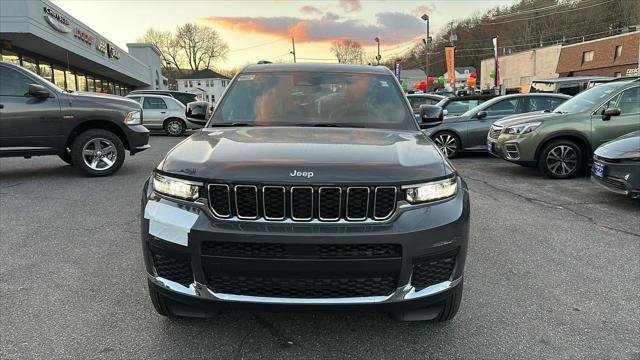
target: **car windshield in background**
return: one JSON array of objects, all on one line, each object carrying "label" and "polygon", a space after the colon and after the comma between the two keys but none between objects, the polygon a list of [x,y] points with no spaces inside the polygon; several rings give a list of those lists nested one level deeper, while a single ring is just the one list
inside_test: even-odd
[{"label": "car windshield in background", "polygon": [[555,89],[555,85],[554,83],[542,82],[535,82],[535,81],[531,83],[531,84],[529,92],[532,93],[553,93]]},{"label": "car windshield in background", "polygon": [[247,73],[239,75],[215,112],[210,126],[229,124],[264,126],[326,126],[416,130],[417,126],[413,115],[406,106],[406,101],[392,75],[337,73],[288,72],[270,72],[268,73]]},{"label": "car windshield in background", "polygon": [[553,112],[566,113],[577,113],[591,110],[593,106],[598,104],[605,98],[619,87],[619,84],[604,84],[599,86],[589,89],[568,100],[556,108]]}]

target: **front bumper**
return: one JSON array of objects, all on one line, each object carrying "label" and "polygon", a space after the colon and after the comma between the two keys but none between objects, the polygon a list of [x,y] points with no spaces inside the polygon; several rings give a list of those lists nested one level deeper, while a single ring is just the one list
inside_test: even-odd
[{"label": "front bumper", "polygon": [[[633,197],[640,197],[640,162],[635,161],[619,162],[612,162],[605,159],[598,158],[594,158],[594,165],[591,172],[591,178],[594,183],[612,192]],[[603,167],[603,173],[597,175],[595,171],[596,163]]]},{"label": "front bumper", "polygon": [[129,147],[130,155],[132,155],[150,148],[149,141],[149,130],[142,125],[137,125],[133,126],[125,126],[125,133]]},{"label": "front bumper", "polygon": [[[212,216],[205,199],[192,203],[183,202],[160,196],[147,184],[142,203],[142,245],[149,282],[169,298],[185,307],[198,307],[198,314],[219,308],[256,306],[265,307],[303,307],[314,306],[375,308],[379,310],[422,307],[441,302],[448,292],[461,283],[466,256],[469,232],[469,196],[464,182],[459,178],[459,191],[455,197],[447,201],[419,206],[402,205],[389,222],[372,224],[358,223],[343,224],[319,223],[297,223],[220,221]],[[401,247],[400,255],[385,257],[315,257],[308,254],[309,247],[354,246],[386,246],[390,244]],[[266,249],[275,244],[296,254],[275,255],[271,254],[232,256],[211,255],[206,249],[210,243]],[[367,281],[379,281],[393,274],[393,280],[389,291],[370,294]],[[325,286],[318,297],[314,292],[287,293],[287,286],[303,281],[311,287]],[[439,272],[438,280],[417,284],[414,268]],[[174,272],[168,272],[168,276],[161,276],[156,267],[160,258],[166,266],[168,258],[172,271],[180,267],[187,275],[174,277]],[[234,291],[219,291],[217,277],[233,278],[235,282],[251,281],[254,287],[225,283],[220,286]],[[262,281],[262,293],[255,293],[256,281]],[[450,268],[444,277],[441,273],[446,262]],[[284,279],[285,287],[274,279]],[[420,277],[431,278],[421,270]],[[277,290],[267,288],[264,284],[273,285]],[[339,294],[364,294],[355,296],[343,296]],[[377,282],[371,287],[382,288]]]},{"label": "front bumper", "polygon": [[534,132],[521,136],[501,133],[497,139],[489,137],[487,139],[487,147],[491,146],[490,154],[508,161],[519,164],[529,166],[535,166],[537,161],[535,152],[538,144],[540,143],[539,134]]}]

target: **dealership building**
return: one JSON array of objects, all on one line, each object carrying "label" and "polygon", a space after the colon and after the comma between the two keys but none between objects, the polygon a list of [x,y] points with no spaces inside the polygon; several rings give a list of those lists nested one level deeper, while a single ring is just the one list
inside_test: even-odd
[{"label": "dealership building", "polygon": [[124,51],[106,38],[50,2],[45,0],[26,1],[22,0],[1,0],[0,5],[0,30],[1,60],[17,64],[35,72],[62,88],[77,91],[89,91],[123,95],[134,89],[167,89],[167,80],[161,74],[159,50],[153,44],[135,43],[127,44],[128,51]]}]

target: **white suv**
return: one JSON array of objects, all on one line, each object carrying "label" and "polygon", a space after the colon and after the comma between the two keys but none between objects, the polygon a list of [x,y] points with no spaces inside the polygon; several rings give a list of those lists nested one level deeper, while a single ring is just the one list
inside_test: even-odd
[{"label": "white suv", "polygon": [[144,126],[151,130],[156,129],[163,129],[168,135],[175,136],[179,136],[183,134],[186,129],[198,129],[203,126],[195,123],[188,120],[185,113],[185,106],[179,101],[171,97],[162,95],[142,94],[131,94],[126,97],[139,102],[143,108],[143,122]]}]

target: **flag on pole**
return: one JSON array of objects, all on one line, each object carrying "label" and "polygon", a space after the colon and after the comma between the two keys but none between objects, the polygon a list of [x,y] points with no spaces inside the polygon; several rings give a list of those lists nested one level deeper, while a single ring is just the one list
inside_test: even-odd
[{"label": "flag on pole", "polygon": [[455,65],[454,61],[455,47],[445,47],[445,57],[447,70],[448,80],[449,85],[451,89],[455,89],[456,88],[455,83],[456,78],[455,75]]},{"label": "flag on pole", "polygon": [[498,36],[496,36],[496,37],[492,39],[494,51],[494,70],[495,74],[494,81],[494,86],[497,87],[500,85],[500,70],[499,66],[498,45]]}]

